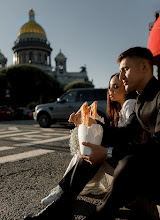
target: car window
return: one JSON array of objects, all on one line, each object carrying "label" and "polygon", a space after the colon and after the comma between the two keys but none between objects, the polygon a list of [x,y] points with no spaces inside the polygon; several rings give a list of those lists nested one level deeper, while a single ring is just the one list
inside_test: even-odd
[{"label": "car window", "polygon": [[75,102],[76,98],[77,91],[76,93],[76,91],[73,91],[69,92],[60,98],[63,100],[66,100],[68,102]]},{"label": "car window", "polygon": [[94,90],[87,90],[83,91],[79,91],[77,95],[76,102],[81,102],[90,101],[94,101],[95,99],[95,94]]},{"label": "car window", "polygon": [[96,100],[107,100],[107,89],[97,89],[96,91],[95,89],[96,96]]}]

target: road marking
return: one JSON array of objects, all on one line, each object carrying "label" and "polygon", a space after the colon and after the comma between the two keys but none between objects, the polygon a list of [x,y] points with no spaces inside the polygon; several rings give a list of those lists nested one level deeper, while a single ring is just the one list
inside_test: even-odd
[{"label": "road marking", "polygon": [[[8,137],[17,136],[26,135],[31,134],[38,133],[38,131],[35,131],[31,132],[19,132],[15,134],[10,134],[0,135],[0,138]],[[13,131],[12,130],[12,132],[13,132]],[[15,130],[15,132],[16,132],[16,131]]]},{"label": "road marking", "polygon": [[38,156],[53,152],[54,152],[54,150],[50,150],[38,149],[40,150],[35,150],[27,152],[16,154],[6,156],[2,157],[0,157],[0,164],[8,162],[12,162],[25,159]]},{"label": "road marking", "polygon": [[12,127],[8,127],[8,130],[20,131],[19,130],[17,127],[13,126]]},{"label": "road marking", "polygon": [[11,139],[17,141],[26,140],[30,141],[31,139],[31,141],[38,140],[40,140],[38,139],[42,137],[36,138],[31,137],[25,136],[27,137],[23,136],[25,137],[11,137]]},{"label": "road marking", "polygon": [[53,134],[49,133],[43,133],[43,135],[47,136],[51,136],[55,135],[60,136],[65,136],[67,134],[65,133],[51,133]]},{"label": "road marking", "polygon": [[25,147],[35,145],[47,143],[52,142],[66,140],[70,138],[70,136],[68,135],[66,136],[54,138],[43,140],[34,141],[30,143],[22,143],[16,144],[13,146],[21,146]]},{"label": "road marking", "polygon": [[36,141],[43,139],[41,138],[46,138],[50,137],[50,138],[54,136],[66,136],[66,134],[55,133],[53,134],[35,134],[31,135],[33,134],[28,135],[24,135],[24,137],[11,137],[13,141],[14,140],[18,141],[19,139],[19,141],[22,140],[29,140],[34,141],[38,140]]},{"label": "road marking", "polygon": [[42,131],[54,132],[55,130],[56,129],[46,128],[41,128]]},{"label": "road marking", "polygon": [[0,135],[5,134],[15,133],[19,131],[13,130],[9,130],[11,131],[2,131],[1,130]]},{"label": "road marking", "polygon": [[0,147],[0,151],[11,150],[11,149],[15,149],[15,147],[14,147],[2,146],[4,147]]}]

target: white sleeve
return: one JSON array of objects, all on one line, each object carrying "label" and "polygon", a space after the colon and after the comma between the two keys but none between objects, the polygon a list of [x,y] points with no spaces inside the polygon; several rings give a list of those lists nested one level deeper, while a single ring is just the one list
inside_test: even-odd
[{"label": "white sleeve", "polygon": [[126,101],[124,107],[123,112],[125,116],[126,121],[127,123],[127,121],[132,113],[133,113],[136,101],[135,99],[130,99]]}]

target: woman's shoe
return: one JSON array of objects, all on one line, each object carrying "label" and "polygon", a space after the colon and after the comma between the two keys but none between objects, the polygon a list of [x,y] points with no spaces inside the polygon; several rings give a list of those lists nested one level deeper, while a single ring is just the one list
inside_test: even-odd
[{"label": "woman's shoe", "polygon": [[30,220],[34,219],[37,220],[35,219],[40,220],[40,218],[39,217],[34,215],[35,214],[30,214],[26,216],[25,215],[24,220]]},{"label": "woman's shoe", "polygon": [[94,184],[96,183],[91,183],[87,184],[81,192],[80,195],[86,195],[90,194],[95,195],[101,195],[107,192],[106,188],[104,187],[102,183],[99,182],[99,183]]},{"label": "woman's shoe", "polygon": [[46,205],[48,205],[54,201],[55,201],[59,198],[57,197],[60,197],[63,191],[61,187],[59,185],[53,189],[52,190],[49,195],[41,200],[41,204]]}]

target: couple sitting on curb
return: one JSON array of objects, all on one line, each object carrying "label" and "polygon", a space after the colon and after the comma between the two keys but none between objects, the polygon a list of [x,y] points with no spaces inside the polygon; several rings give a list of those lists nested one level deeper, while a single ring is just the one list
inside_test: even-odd
[{"label": "couple sitting on curb", "polygon": [[[125,94],[135,90],[138,95],[135,104],[135,109],[125,124],[123,124],[123,114],[129,107],[125,106],[129,101],[121,97],[115,100],[119,105],[120,110],[118,115],[114,114],[115,109],[110,108],[109,116],[110,116],[110,123],[103,124],[98,120],[91,120],[91,123],[100,124],[103,128],[103,140],[101,146],[96,145],[86,142],[82,144],[92,149],[92,154],[88,156],[80,154],[80,158],[76,159],[76,163],[72,165],[60,182],[58,187],[61,192],[54,201],[38,214],[33,216],[27,217],[24,219],[64,219],[62,218],[74,219],[72,204],[76,198],[84,188],[100,170],[106,160],[114,168],[114,172],[112,184],[103,201],[102,205],[97,207],[96,211],[87,219],[115,219],[116,211],[121,207],[132,204],[133,210],[133,219],[159,219],[159,217],[156,205],[160,200],[159,189],[160,181],[158,176],[160,164],[160,86],[158,81],[153,75],[153,55],[147,48],[135,47],[127,50],[120,54],[117,61],[120,65],[120,71],[119,78],[115,75],[110,81],[108,93],[112,104],[114,104],[114,93],[119,87],[116,81],[116,77],[124,86],[125,90]],[[70,120],[79,125],[80,114],[72,114]],[[146,137],[142,138],[144,132]],[[152,178],[148,177],[152,174]]]}]

